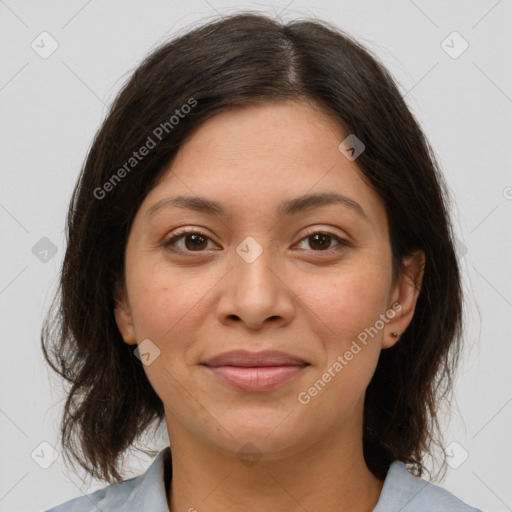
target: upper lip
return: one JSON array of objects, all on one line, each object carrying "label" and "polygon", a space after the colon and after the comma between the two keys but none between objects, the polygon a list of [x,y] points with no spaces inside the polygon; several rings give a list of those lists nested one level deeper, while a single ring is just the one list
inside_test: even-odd
[{"label": "upper lip", "polygon": [[273,350],[269,350],[257,352],[252,352],[244,350],[236,350],[222,353],[209,359],[202,363],[203,364],[210,367],[229,366],[249,367],[296,366],[300,366],[309,364],[302,358],[284,352]]}]

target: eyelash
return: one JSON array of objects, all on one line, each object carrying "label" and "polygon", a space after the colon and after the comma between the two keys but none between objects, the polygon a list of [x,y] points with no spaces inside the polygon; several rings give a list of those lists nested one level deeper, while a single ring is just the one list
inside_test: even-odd
[{"label": "eyelash", "polygon": [[[164,247],[174,252],[195,253],[200,253],[205,252],[204,250],[198,251],[192,251],[184,249],[179,249],[172,245],[181,239],[184,239],[186,235],[196,234],[211,241],[210,237],[194,229],[185,229],[171,233],[170,237],[163,244]],[[317,234],[327,235],[332,238],[338,243],[337,247],[332,248],[325,250],[315,250],[311,249],[310,251],[320,253],[327,253],[331,254],[332,252],[340,250],[350,246],[350,243],[346,240],[330,232],[318,230],[316,231],[312,231],[302,238],[300,242]]]}]

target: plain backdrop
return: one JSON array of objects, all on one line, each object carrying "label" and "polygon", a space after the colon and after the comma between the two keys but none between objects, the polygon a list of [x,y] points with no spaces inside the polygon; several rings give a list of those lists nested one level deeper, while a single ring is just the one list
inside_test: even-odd
[{"label": "plain backdrop", "polygon": [[[298,0],[264,3],[215,0],[162,1],[0,1],[0,145],[0,219],[1,233],[0,298],[2,349],[0,360],[0,512],[37,512],[105,485],[100,482],[86,481],[64,465],[58,441],[64,384],[45,366],[40,347],[40,327],[55,289],[65,248],[64,225],[68,201],[86,153],[112,99],[131,72],[147,53],[179,31],[243,8],[269,13],[284,20],[312,16],[325,19],[347,31],[376,53],[396,79],[407,102],[433,145],[456,204],[453,212],[466,291],[466,350],[455,389],[456,401],[450,424],[446,415],[443,428],[450,465],[442,485],[468,503],[488,511],[512,510],[511,430],[512,416],[512,323],[512,143],[512,5],[510,1],[341,0],[309,2]],[[127,477],[144,471],[153,459],[135,454],[129,460]],[[149,443],[156,450],[168,444],[164,434]],[[60,453],[52,465],[49,444]]]}]

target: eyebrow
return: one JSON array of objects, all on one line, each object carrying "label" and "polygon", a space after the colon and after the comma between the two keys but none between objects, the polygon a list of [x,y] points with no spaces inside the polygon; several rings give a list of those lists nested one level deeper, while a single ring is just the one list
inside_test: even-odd
[{"label": "eyebrow", "polygon": [[[307,194],[302,196],[284,201],[278,206],[277,213],[277,217],[282,217],[289,216],[316,208],[324,206],[336,204],[341,205],[353,211],[368,221],[368,217],[361,205],[356,201],[342,194],[325,192],[323,193]],[[218,215],[227,218],[231,217],[231,213],[228,212],[221,203],[204,197],[194,196],[185,196],[179,195],[162,199],[150,207],[146,213],[146,217],[151,217],[159,210],[165,207],[173,207],[191,210],[203,213]]]}]

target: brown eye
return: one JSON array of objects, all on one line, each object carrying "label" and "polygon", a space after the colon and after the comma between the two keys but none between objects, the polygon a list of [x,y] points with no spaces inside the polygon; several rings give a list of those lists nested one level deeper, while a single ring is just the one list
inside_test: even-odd
[{"label": "brown eye", "polygon": [[[183,233],[176,234],[164,243],[164,246],[170,249],[174,250],[174,249],[183,251],[187,252],[202,252],[206,247],[210,238],[204,235],[199,232],[192,231],[182,232]],[[180,242],[183,240],[184,244],[182,247],[177,247],[175,243]]]},{"label": "brown eye", "polygon": [[322,233],[318,233],[308,237],[310,241],[310,247],[314,249],[328,249],[332,238],[330,235]]},{"label": "brown eye", "polygon": [[[315,232],[308,235],[302,239],[301,243],[308,240],[308,247],[304,250],[312,250],[315,252],[327,252],[332,250],[334,251],[349,245],[347,241],[333,234],[324,232]],[[338,244],[333,247],[331,245],[334,240]]]},{"label": "brown eye", "polygon": [[[198,249],[199,250],[204,248],[207,244],[207,238],[199,234],[185,234],[184,237],[185,245],[188,250],[194,250]],[[190,244],[186,242],[190,241]]]}]

